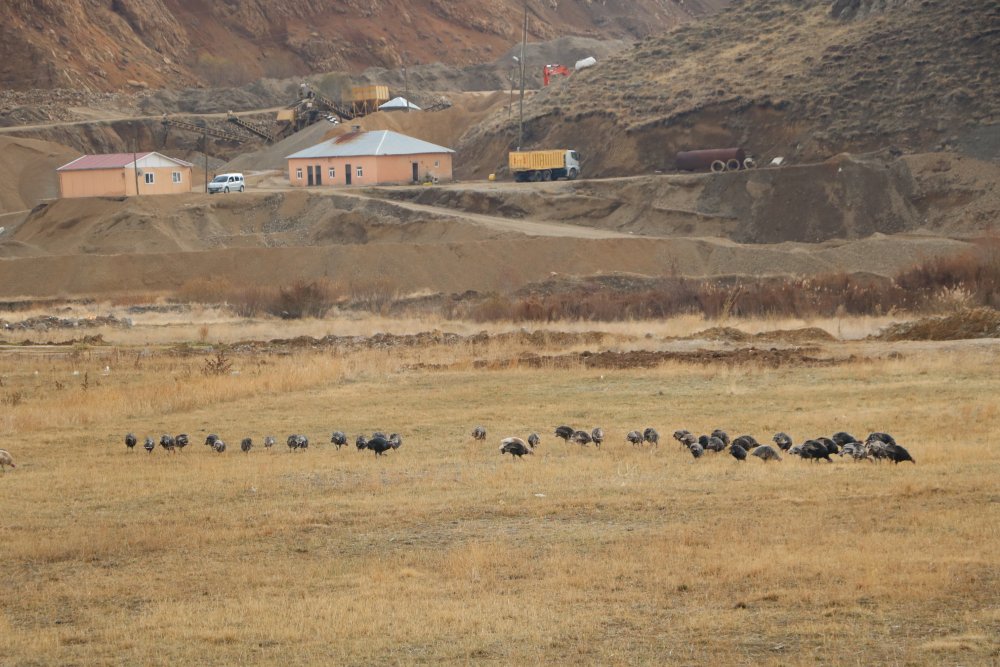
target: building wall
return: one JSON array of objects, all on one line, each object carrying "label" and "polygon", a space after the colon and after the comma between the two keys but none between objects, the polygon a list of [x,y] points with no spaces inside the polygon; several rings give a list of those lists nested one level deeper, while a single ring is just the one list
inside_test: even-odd
[{"label": "building wall", "polygon": [[64,198],[105,196],[122,196],[126,194],[126,181],[123,169],[102,169],[100,170],[91,170],[59,172],[60,196]]},{"label": "building wall", "polygon": [[[134,196],[136,192],[136,176],[133,168],[86,170],[59,172],[60,196],[64,198],[108,196]],[[138,191],[140,195],[152,195],[186,193],[191,191],[192,183],[192,167],[178,166],[167,167],[140,167],[143,174],[139,176]],[[174,183],[172,173],[179,172],[181,183]],[[153,184],[149,184],[145,182],[147,172],[152,175]]]},{"label": "building wall", "polygon": [[[452,180],[452,153],[437,153],[431,154],[396,156],[357,156],[349,158],[320,158],[288,160],[290,185],[300,187],[308,187],[308,166],[319,166],[322,172],[322,186],[346,186],[345,170],[347,164],[351,165],[352,178],[351,185],[402,184],[412,182],[412,163],[418,163],[418,175],[421,180],[428,176],[442,180]],[[330,168],[334,169],[334,177],[330,179],[329,172]],[[364,175],[359,177],[356,170],[360,167]],[[297,171],[301,169],[301,178]]]}]

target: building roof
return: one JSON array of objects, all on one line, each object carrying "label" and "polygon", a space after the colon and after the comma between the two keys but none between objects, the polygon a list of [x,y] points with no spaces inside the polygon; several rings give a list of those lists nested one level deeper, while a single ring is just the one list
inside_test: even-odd
[{"label": "building roof", "polygon": [[371,156],[396,155],[408,155],[432,153],[453,153],[453,150],[395,132],[387,130],[364,132],[353,132],[339,136],[288,156],[286,159]]},{"label": "building roof", "polygon": [[397,97],[379,106],[379,110],[401,110],[408,107],[412,110],[421,111],[420,107],[402,97]]},{"label": "building roof", "polygon": [[140,161],[151,156],[157,156],[183,166],[193,166],[193,164],[154,152],[142,152],[138,153],[124,153],[89,155],[82,156],[58,168],[57,171],[67,171],[112,169],[123,168],[132,166],[134,161]]}]

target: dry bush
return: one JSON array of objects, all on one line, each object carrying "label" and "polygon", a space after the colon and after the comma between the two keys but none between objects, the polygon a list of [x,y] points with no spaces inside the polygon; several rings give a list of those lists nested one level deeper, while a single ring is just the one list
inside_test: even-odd
[{"label": "dry bush", "polygon": [[287,287],[278,289],[277,300],[269,303],[268,310],[271,314],[277,315],[287,319],[299,319],[305,317],[322,317],[339,302],[342,296],[340,287],[325,278],[317,281],[310,281],[300,280]]},{"label": "dry bush", "polygon": [[386,314],[393,303],[399,296],[399,289],[393,280],[387,276],[380,274],[373,276],[357,277],[348,284],[348,294],[351,304],[355,307],[375,313]]},{"label": "dry bush", "polygon": [[446,317],[465,317],[478,322],[497,321],[622,321],[666,318],[695,313],[709,319],[724,320],[730,316],[739,318],[876,316],[901,312],[949,312],[977,306],[1000,307],[1000,240],[988,239],[979,242],[975,249],[956,255],[927,260],[891,278],[869,274],[830,273],[804,278],[784,277],[762,278],[750,281],[734,278],[689,279],[674,277],[661,279],[652,288],[632,291],[585,288],[519,297],[493,294],[478,302],[461,305],[449,303],[441,314]]},{"label": "dry bush", "polygon": [[949,290],[953,301],[956,289],[962,292],[962,307],[975,306],[987,306],[1000,309],[1000,236],[990,236],[978,240],[974,248],[958,254],[931,259],[902,272],[896,277],[896,281],[902,289],[918,294],[929,300],[944,297],[947,303]]}]

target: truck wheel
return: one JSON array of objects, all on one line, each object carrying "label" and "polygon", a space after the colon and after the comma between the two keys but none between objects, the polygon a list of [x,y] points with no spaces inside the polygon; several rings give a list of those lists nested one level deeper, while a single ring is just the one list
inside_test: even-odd
[{"label": "truck wheel", "polygon": [[245,187],[241,185],[239,189],[239,192],[244,192],[245,188]]},{"label": "truck wheel", "polygon": [[530,180],[533,182],[537,182],[541,180],[541,172],[537,171],[532,171],[531,174]]},{"label": "truck wheel", "polygon": [[542,172],[541,177],[543,181],[551,181],[552,179],[552,171],[548,169],[547,169]]},{"label": "truck wheel", "polygon": [[574,180],[578,177],[578,173],[577,169],[573,168],[572,167],[569,171],[567,176],[568,180]]},{"label": "truck wheel", "polygon": [[227,195],[230,191],[229,187],[228,186],[224,188],[224,193],[227,193]]}]

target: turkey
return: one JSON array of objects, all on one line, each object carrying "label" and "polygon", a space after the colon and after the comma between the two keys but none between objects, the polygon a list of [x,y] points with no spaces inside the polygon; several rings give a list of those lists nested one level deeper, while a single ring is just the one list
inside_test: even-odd
[{"label": "turkey", "polygon": [[750,454],[759,458],[766,462],[771,460],[782,461],[781,457],[775,449],[769,445],[762,445],[755,448]]},{"label": "turkey", "polygon": [[718,438],[728,447],[731,443],[730,438],[726,432],[720,429],[714,429],[710,436]]},{"label": "turkey", "polygon": [[125,437],[125,444],[129,451],[134,451],[134,447],[137,445],[137,440],[136,436],[132,433],[128,433]]},{"label": "turkey", "polygon": [[572,438],[573,442],[582,446],[588,445],[592,440],[590,434],[582,430],[578,430],[573,433]]},{"label": "turkey", "polygon": [[567,444],[572,437],[576,430],[571,427],[563,425],[556,428],[554,433],[556,437],[563,439]]},{"label": "turkey", "polygon": [[481,425],[477,425],[472,431],[471,435],[474,440],[480,441],[484,441],[487,436],[487,432],[485,427]]},{"label": "turkey", "polygon": [[375,436],[367,441],[366,448],[374,452],[376,456],[382,456],[387,451],[392,448],[392,443],[387,438],[380,436]]},{"label": "turkey", "polygon": [[790,436],[782,431],[773,435],[773,440],[780,449],[787,452],[792,446],[793,442]]},{"label": "turkey", "polygon": [[338,451],[343,446],[347,444],[347,438],[345,433],[338,431],[334,431],[331,436],[331,443],[335,445]]},{"label": "turkey", "polygon": [[519,459],[525,455],[533,455],[534,453],[530,447],[521,438],[513,437],[509,437],[501,440],[499,450],[501,455],[508,453]]},{"label": "turkey", "polygon": [[596,447],[600,447],[603,442],[604,438],[604,433],[602,428],[597,427],[592,430],[591,435],[592,440]]}]

